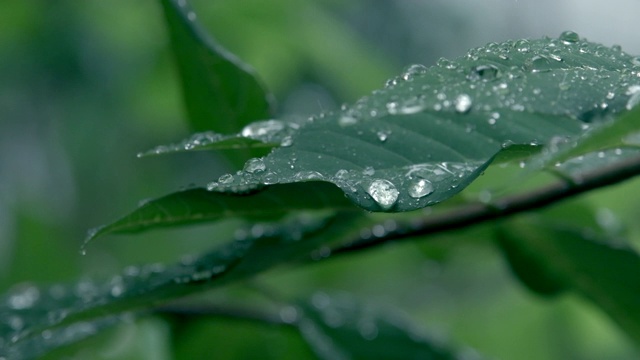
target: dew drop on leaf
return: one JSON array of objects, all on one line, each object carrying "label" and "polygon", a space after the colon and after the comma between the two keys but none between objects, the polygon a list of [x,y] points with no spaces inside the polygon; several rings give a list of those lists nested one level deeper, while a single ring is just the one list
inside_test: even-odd
[{"label": "dew drop on leaf", "polygon": [[640,104],[640,85],[633,85],[628,87],[626,94],[631,95],[626,104],[626,109],[630,110],[639,104]]},{"label": "dew drop on leaf", "polygon": [[575,32],[571,31],[563,31],[559,37],[559,38],[563,43],[568,45],[571,44],[578,42],[580,39],[579,35]]},{"label": "dew drop on leaf", "polygon": [[404,71],[402,75],[402,77],[405,81],[409,81],[413,79],[414,76],[418,74],[422,74],[426,73],[428,69],[426,66],[419,64],[412,64],[414,65],[409,65]]},{"label": "dew drop on leaf", "polygon": [[394,184],[387,180],[383,179],[377,179],[372,181],[368,187],[367,192],[381,208],[386,209],[390,209],[396,202],[398,198],[399,193]]},{"label": "dew drop on leaf", "polygon": [[252,158],[254,159],[249,159],[246,163],[243,170],[249,173],[255,173],[263,171],[267,168],[266,167],[263,160],[259,158]]},{"label": "dew drop on leaf", "polygon": [[472,104],[472,100],[470,96],[466,94],[460,94],[456,99],[455,104],[455,108],[458,113],[467,113],[471,108]]},{"label": "dew drop on leaf", "polygon": [[479,65],[473,67],[467,76],[467,80],[468,79],[472,81],[476,81],[480,80],[487,81],[493,80],[497,78],[499,73],[499,69],[493,65]]},{"label": "dew drop on leaf", "polygon": [[351,116],[345,115],[341,115],[338,120],[338,124],[342,127],[352,126],[356,124],[357,124],[358,120],[355,118]]},{"label": "dew drop on leaf", "polygon": [[425,179],[415,179],[410,182],[408,191],[409,195],[413,198],[421,198],[430,194],[434,192],[434,188],[431,182]]},{"label": "dew drop on leaf", "polygon": [[233,175],[229,174],[225,174],[221,176],[220,176],[218,180],[218,183],[223,184],[228,184],[232,182],[233,182]]},{"label": "dew drop on leaf", "polygon": [[369,166],[368,166],[363,169],[362,174],[366,176],[371,176],[375,174],[375,169],[373,167]]},{"label": "dew drop on leaf", "polygon": [[258,138],[284,130],[285,125],[282,121],[276,120],[268,120],[266,121],[254,122],[244,127],[241,133],[243,137],[254,138]]},{"label": "dew drop on leaf", "polygon": [[277,174],[271,172],[266,173],[262,179],[262,180],[265,185],[269,185],[278,183],[280,181]]}]

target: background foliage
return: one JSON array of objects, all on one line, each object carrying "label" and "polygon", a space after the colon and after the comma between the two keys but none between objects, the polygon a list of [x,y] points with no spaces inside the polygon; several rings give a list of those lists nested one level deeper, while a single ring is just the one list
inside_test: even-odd
[{"label": "background foliage", "polygon": [[[135,200],[158,196],[191,183],[205,183],[228,171],[231,165],[221,158],[214,162],[210,153],[137,160],[134,155],[159,143],[169,143],[188,135],[177,77],[159,4],[152,2],[7,2],[1,5],[0,60],[1,85],[0,160],[0,285],[4,290],[23,282],[46,283],[110,275],[131,264],[177,261],[184,255],[198,253],[215,245],[212,230],[222,239],[234,233],[234,220],[217,225],[106,238],[92,243],[86,256],[78,255],[86,228],[114,218],[135,205]],[[494,1],[489,10],[440,2],[429,3],[363,2],[279,0],[270,2],[194,1],[200,19],[228,49],[256,68],[281,105],[277,113],[315,113],[336,108],[378,87],[409,63],[434,64],[439,56],[461,56],[467,49],[489,42],[530,36],[557,35],[568,27],[593,40],[608,44],[619,41],[629,53],[640,53],[640,47],[625,36],[600,31],[603,23],[625,24],[624,14],[603,9],[600,22],[586,21],[587,14],[579,13],[575,19],[546,19],[545,23],[533,14],[562,13],[571,3],[533,5]],[[630,358],[636,353],[633,346],[604,313],[571,294],[550,301],[531,294],[514,279],[500,255],[487,239],[487,228],[480,227],[435,237],[419,243],[403,244],[310,266],[269,272],[251,283],[212,292],[204,297],[218,301],[245,299],[253,305],[261,303],[252,287],[267,287],[284,299],[305,299],[318,290],[333,293],[348,292],[372,301],[399,307],[436,336],[449,337],[490,357],[521,358],[525,346],[530,359],[568,358]],[[169,322],[158,316],[124,324],[97,337],[51,355],[52,359],[69,353],[79,358],[186,358],[203,356],[214,346],[223,358],[255,358],[256,354],[273,358],[310,356],[308,348],[290,328],[243,321],[200,318],[193,321]],[[600,224],[637,242],[637,205],[624,199],[640,185],[636,181],[596,192],[577,200],[594,208]],[[572,209],[572,203],[549,210],[561,217]],[[480,181],[488,185],[501,175],[488,172]],[[503,10],[517,26],[499,21]]]}]

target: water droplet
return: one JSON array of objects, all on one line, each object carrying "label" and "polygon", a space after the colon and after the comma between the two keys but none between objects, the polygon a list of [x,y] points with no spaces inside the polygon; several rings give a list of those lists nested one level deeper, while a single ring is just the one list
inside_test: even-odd
[{"label": "water droplet", "polygon": [[378,138],[381,142],[385,142],[388,138],[391,133],[391,131],[379,130],[376,134]]},{"label": "water droplet", "polygon": [[19,310],[31,308],[40,298],[40,293],[39,289],[34,286],[29,285],[22,288],[15,293],[8,297],[7,302],[9,307],[13,309]]},{"label": "water droplet", "polygon": [[283,306],[285,307],[281,308],[279,314],[282,321],[288,324],[292,324],[296,322],[299,318],[298,311],[294,306]]},{"label": "water droplet", "polygon": [[338,120],[338,124],[342,127],[352,126],[357,124],[358,122],[359,121],[355,118],[351,116],[345,115],[341,115]]},{"label": "water droplet", "polygon": [[245,171],[249,173],[255,173],[264,171],[266,168],[266,166],[262,158],[253,158],[251,159],[250,159],[245,163],[244,170]]},{"label": "water droplet", "polygon": [[456,98],[455,103],[455,108],[458,113],[467,113],[471,108],[472,104],[472,100],[470,96],[466,94],[461,94]]},{"label": "water droplet", "polygon": [[375,169],[373,167],[369,166],[368,166],[363,169],[362,174],[366,176],[371,176],[375,174]]},{"label": "water droplet", "polygon": [[282,140],[280,144],[281,147],[288,147],[292,145],[293,144],[293,140],[291,136],[285,136]]},{"label": "water droplet", "polygon": [[218,183],[221,184],[228,184],[232,182],[233,182],[234,178],[233,175],[229,174],[225,174],[221,176],[220,176],[218,180]]},{"label": "water droplet", "polygon": [[408,189],[409,195],[413,198],[421,198],[430,194],[434,192],[434,188],[431,182],[425,179],[414,179],[409,184],[409,191]]},{"label": "water droplet", "polygon": [[324,176],[320,173],[316,171],[303,171],[296,173],[294,176],[294,180],[298,181],[317,180],[323,180]]},{"label": "water droplet", "polygon": [[419,64],[412,64],[414,65],[409,65],[404,71],[402,75],[402,77],[405,81],[409,81],[412,80],[415,75],[422,74],[426,73],[428,69],[426,66]]},{"label": "water droplet", "polygon": [[571,84],[568,82],[562,82],[558,85],[560,90],[565,91],[569,90],[571,88]]},{"label": "water droplet", "polygon": [[268,136],[281,131],[285,129],[285,125],[282,121],[276,120],[269,120],[263,121],[255,122],[244,127],[241,133],[243,137],[258,139],[262,137]]},{"label": "water droplet", "polygon": [[580,39],[579,35],[575,32],[571,31],[565,31],[560,34],[559,38],[563,43],[568,45],[571,44],[577,43]]},{"label": "water droplet", "polygon": [[272,172],[269,172],[263,176],[262,181],[265,185],[277,184],[279,181],[278,175]]},{"label": "water droplet", "polygon": [[551,62],[548,57],[541,55],[537,55],[525,61],[525,65],[526,69],[533,73],[541,72],[545,72],[551,70]]},{"label": "water droplet", "polygon": [[381,208],[387,210],[391,208],[396,202],[398,198],[399,193],[394,184],[387,180],[383,179],[377,179],[372,181],[367,189],[367,193],[376,201]]},{"label": "water droplet", "polygon": [[631,95],[627,102],[626,107],[626,109],[630,110],[639,104],[640,104],[640,85],[633,85],[628,87],[626,94]]},{"label": "water droplet", "polygon": [[640,66],[640,57],[633,57],[630,61],[633,66]]},{"label": "water droplet", "polygon": [[476,81],[480,80],[487,81],[493,80],[497,78],[499,74],[499,70],[496,66],[492,65],[479,65],[473,67],[467,76],[467,80],[468,79],[472,81]]},{"label": "water droplet", "polygon": [[528,40],[524,39],[520,40],[517,40],[514,44],[514,46],[518,52],[525,53],[529,52],[530,50],[530,44]]}]

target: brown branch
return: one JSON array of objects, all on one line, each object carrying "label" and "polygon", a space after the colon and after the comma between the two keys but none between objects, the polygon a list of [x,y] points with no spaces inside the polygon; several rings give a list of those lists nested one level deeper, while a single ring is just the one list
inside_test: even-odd
[{"label": "brown branch", "polygon": [[377,238],[364,240],[359,239],[332,252],[332,257],[379,246],[388,242],[411,239],[421,236],[458,229],[509,216],[541,208],[581,194],[591,190],[616,184],[630,179],[640,174],[640,157],[635,157],[602,169],[588,173],[572,179],[563,179],[550,185],[522,194],[505,197],[489,204],[475,203],[462,206],[441,215],[426,217],[412,226],[410,230],[393,232]]}]

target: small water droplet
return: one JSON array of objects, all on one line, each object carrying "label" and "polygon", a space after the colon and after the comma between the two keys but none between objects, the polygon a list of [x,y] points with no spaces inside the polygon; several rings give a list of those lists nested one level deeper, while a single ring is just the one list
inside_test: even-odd
[{"label": "small water droplet", "polygon": [[497,78],[499,74],[499,70],[496,66],[492,65],[479,65],[473,67],[467,76],[467,80],[468,79],[472,81],[476,81],[480,80],[487,81],[493,80]]},{"label": "small water droplet", "polygon": [[282,140],[280,144],[281,147],[288,147],[292,145],[293,144],[293,140],[291,136],[285,136]]},{"label": "small water droplet", "polygon": [[470,111],[472,104],[472,100],[470,96],[466,94],[461,94],[456,98],[455,103],[455,108],[458,113],[466,113]]},{"label": "small water droplet", "polygon": [[228,184],[232,183],[234,179],[233,175],[229,174],[225,174],[221,176],[220,176],[218,180],[218,183],[221,184]]},{"label": "small water droplet", "polygon": [[633,66],[640,66],[640,57],[633,57],[630,61]]},{"label": "small water droplet", "polygon": [[421,198],[430,194],[434,192],[434,188],[431,182],[425,179],[414,179],[409,184],[409,191],[408,189],[409,195],[413,198]]},{"label": "small water droplet", "polygon": [[514,46],[518,52],[525,53],[529,52],[530,50],[530,44],[528,40],[524,39],[520,40],[515,41]]},{"label": "small water droplet", "polygon": [[263,176],[262,181],[265,185],[277,184],[280,181],[277,174],[272,172],[269,172]]},{"label": "small water droplet", "polygon": [[387,180],[383,179],[376,179],[370,183],[367,189],[367,193],[376,201],[381,208],[387,210],[391,208],[396,202],[398,198],[399,193],[394,184]]},{"label": "small water droplet", "polygon": [[266,166],[262,158],[253,158],[251,159],[250,159],[245,163],[244,170],[245,171],[249,173],[256,173],[264,171],[266,168]]},{"label": "small water droplet", "polygon": [[358,122],[358,120],[354,117],[346,115],[341,115],[338,120],[338,124],[342,127],[352,126],[357,124]]},{"label": "small water droplet", "polygon": [[391,133],[391,131],[379,130],[376,134],[378,138],[381,142],[385,142],[387,140]]},{"label": "small water droplet", "polygon": [[581,40],[580,39],[579,35],[575,32],[571,31],[565,31],[560,34],[559,38],[563,43],[568,45],[576,43]]},{"label": "small water droplet", "polygon": [[362,174],[366,176],[371,176],[375,174],[375,169],[373,167],[369,166],[368,166],[363,169]]},{"label": "small water droplet", "polygon": [[540,55],[536,55],[531,58],[525,61],[525,69],[533,73],[541,72],[545,72],[551,70],[551,62],[547,56]]},{"label": "small water droplet", "polygon": [[316,171],[303,171],[296,173],[294,176],[294,180],[298,181],[317,180],[323,180],[324,176],[320,173]]}]

